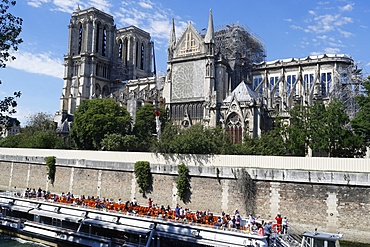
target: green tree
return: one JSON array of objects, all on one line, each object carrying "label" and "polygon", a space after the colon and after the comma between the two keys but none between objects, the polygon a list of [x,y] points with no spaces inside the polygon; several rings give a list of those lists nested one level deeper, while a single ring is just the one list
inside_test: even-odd
[{"label": "green tree", "polygon": [[162,153],[196,154],[221,154],[225,148],[226,145],[231,145],[230,140],[225,132],[221,128],[217,127],[214,128],[210,127],[205,127],[200,124],[196,124],[186,128],[182,128],[178,126],[170,126],[166,127],[159,142],[155,143],[154,151]]},{"label": "green tree", "polygon": [[150,163],[146,161],[137,161],[135,164],[134,169],[134,173],[138,184],[140,189],[140,193],[142,193],[144,197],[148,191],[149,192],[150,192],[152,185],[152,176],[150,167]]},{"label": "green tree", "polygon": [[98,99],[85,100],[78,108],[74,115],[74,121],[72,127],[72,139],[78,149],[83,149],[97,150],[103,148],[101,143],[105,136],[111,134],[116,134],[127,135],[131,133],[131,123],[132,121],[130,115],[126,109],[120,106],[111,98],[103,99],[96,98]]},{"label": "green tree", "polygon": [[103,150],[112,151],[134,151],[138,150],[139,141],[137,137],[134,135],[125,135],[113,133],[114,134],[109,134],[105,135],[101,142],[101,143]]},{"label": "green tree", "polygon": [[353,120],[352,119],[351,125],[356,133],[362,137],[362,138],[368,147],[370,144],[370,99],[369,95],[370,91],[370,75],[364,83],[364,93],[356,98],[357,104],[359,105],[360,109]]},{"label": "green tree", "polygon": [[0,8],[1,12],[0,17],[0,27],[1,25],[0,32],[1,37],[0,48],[0,67],[5,68],[6,64],[9,60],[14,60],[15,56],[11,55],[10,52],[11,50],[18,51],[18,45],[23,42],[21,38],[19,38],[20,33],[22,29],[22,22],[23,22],[22,18],[13,15],[7,12],[10,7],[15,5],[17,1],[11,0],[2,0],[0,3]]},{"label": "green tree", "polygon": [[308,132],[309,146],[312,150],[314,152],[321,155],[327,155],[328,149],[327,150],[328,144],[327,127],[326,110],[325,105],[320,101],[309,107],[308,120],[308,125],[307,130]]},{"label": "green tree", "polygon": [[[310,145],[313,149],[314,152],[325,153],[330,157],[348,157],[363,156],[365,151],[363,143],[358,135],[355,134],[350,125],[350,121],[346,111],[346,109],[342,101],[338,99],[333,99],[326,107],[314,108],[313,115],[311,115],[311,123],[314,122],[316,123],[310,127],[311,136]],[[313,119],[320,119],[316,116],[320,116],[321,124]],[[314,142],[316,141],[318,145]]]},{"label": "green tree", "polygon": [[282,130],[285,142],[285,146],[289,155],[298,156],[306,156],[308,149],[309,135],[308,131],[309,131],[308,121],[309,115],[308,116],[309,111],[309,107],[307,106],[296,105],[296,106],[292,108],[289,112],[290,116],[289,121],[289,125],[283,127]]},{"label": "green tree", "polygon": [[[139,146],[137,148],[141,151],[149,151],[151,147],[153,142],[157,140],[156,122],[155,115],[154,109],[155,111],[154,105],[150,104],[146,104],[140,108],[136,113],[135,124],[133,130],[134,135],[137,137]],[[165,109],[162,108],[158,109],[160,114],[161,130],[163,130],[167,121],[168,121],[167,116]]]},{"label": "green tree", "polygon": [[37,113],[28,117],[27,125],[21,128],[20,134],[16,135],[9,135],[5,138],[0,141],[0,146],[6,147],[21,148],[40,148],[44,149],[63,148],[68,148],[64,143],[63,138],[58,136],[56,132],[54,123],[52,115],[46,113]]},{"label": "green tree", "polygon": [[32,130],[33,131],[40,131],[53,130],[55,129],[55,125],[53,121],[53,117],[51,114],[43,112],[39,112],[39,113],[34,114],[27,117],[26,127],[27,126],[29,126]]},{"label": "green tree", "polygon": [[277,128],[263,133],[261,133],[261,137],[256,140],[255,155],[276,156],[282,156],[286,155],[286,150],[284,141],[280,132],[279,132]]},{"label": "green tree", "polygon": [[286,147],[289,153],[293,155],[303,156],[307,154],[309,146],[315,154],[332,157],[359,157],[364,155],[364,146],[361,139],[351,128],[348,115],[342,101],[338,99],[333,99],[326,107],[323,102],[318,101],[313,105],[307,107],[297,106],[290,111],[290,123],[283,132]]},{"label": "green tree", "polygon": [[[22,29],[22,19],[13,15],[7,11],[8,9],[16,4],[16,1],[2,0],[0,3],[0,61],[0,68],[6,68],[6,63],[10,60],[14,60],[15,56],[11,55],[10,51],[14,51],[18,50],[18,45],[23,42],[19,36]],[[17,105],[16,98],[20,98],[21,94],[20,92],[14,92],[13,96],[6,97],[0,101],[0,128],[7,125],[9,119],[9,115],[16,113],[15,108]],[[1,79],[0,82],[1,85]]]},{"label": "green tree", "polygon": [[178,166],[178,177],[176,181],[177,194],[184,203],[186,203],[190,201],[190,196],[191,190],[190,192],[191,187],[190,182],[189,168],[184,164],[183,163],[179,165]]}]

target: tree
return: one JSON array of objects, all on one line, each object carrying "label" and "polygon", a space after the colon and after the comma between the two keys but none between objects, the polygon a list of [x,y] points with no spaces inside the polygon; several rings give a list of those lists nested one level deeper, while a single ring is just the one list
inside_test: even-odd
[{"label": "tree", "polygon": [[[140,108],[136,113],[135,124],[133,130],[134,135],[137,137],[139,145],[138,147],[140,151],[149,151],[151,146],[153,142],[157,140],[156,135],[157,135],[156,126],[156,122],[154,108],[153,104],[146,104]],[[161,125],[161,130],[164,130],[165,123],[168,121],[167,116],[165,109],[161,108],[159,109]]]},{"label": "tree", "polygon": [[27,117],[27,120],[25,129],[33,133],[36,132],[40,131],[55,130],[55,125],[53,120],[53,116],[51,114],[43,112],[39,112],[39,113],[34,114]]},{"label": "tree", "polygon": [[[16,3],[16,1],[10,0],[2,0],[0,3],[0,8],[1,12],[0,17],[0,68],[6,68],[6,63],[10,60],[14,60],[16,57],[10,54],[10,50],[18,51],[18,45],[23,42],[19,35],[22,29],[22,19],[11,14],[7,12],[10,6],[14,6]],[[20,92],[14,92],[13,96],[6,97],[0,101],[0,126],[6,126],[9,118],[8,114],[10,115],[16,112],[15,108],[17,105],[16,98],[20,98],[21,94]],[[1,79],[0,82],[1,85]]]},{"label": "tree", "polygon": [[309,110],[308,106],[297,105],[289,111],[290,117],[289,121],[289,125],[284,128],[282,132],[285,140],[285,145],[287,150],[290,155],[297,156],[304,156],[307,154],[309,137],[308,117]]},{"label": "tree", "polygon": [[146,195],[146,193],[150,192],[152,187],[152,176],[151,172],[150,163],[146,161],[137,161],[135,164],[134,168],[134,172],[137,182],[138,186],[139,185],[140,190],[139,192],[143,194],[144,198]]},{"label": "tree", "polygon": [[370,144],[370,120],[369,122],[370,116],[370,99],[369,95],[370,91],[370,75],[365,83],[364,81],[364,87],[365,91],[363,95],[358,96],[356,99],[358,105],[359,105],[360,109],[353,120],[352,119],[351,125],[356,133],[360,136],[361,136],[364,141],[368,147]]},{"label": "tree", "polygon": [[222,129],[218,127],[214,128],[210,127],[205,127],[200,124],[196,124],[186,128],[182,128],[178,126],[167,126],[162,134],[161,139],[155,143],[154,147],[154,151],[162,153],[196,154],[221,154],[227,145],[231,145],[230,139],[226,133]]},{"label": "tree", "polygon": [[334,99],[326,106],[321,106],[317,108],[313,107],[313,111],[311,112],[310,123],[310,145],[314,152],[324,153],[331,157],[356,157],[364,155],[364,145],[359,136],[355,134],[350,125],[350,121],[346,111],[346,109],[342,101],[338,99]]},{"label": "tree", "polygon": [[342,102],[338,99],[333,99],[326,107],[323,102],[318,101],[314,105],[306,107],[297,106],[290,111],[290,125],[286,128],[285,137],[286,146],[289,152],[294,155],[302,155],[307,154],[308,148],[309,146],[314,153],[331,157],[354,157],[363,156],[364,148],[361,139],[352,131],[346,109]]},{"label": "tree", "polygon": [[102,145],[103,150],[112,151],[134,151],[138,150],[139,142],[138,138],[134,135],[125,135],[114,133],[113,134],[109,134],[105,135],[101,142],[101,147]]},{"label": "tree", "polygon": [[22,43],[22,39],[18,37],[22,29],[21,27],[23,22],[22,18],[17,17],[7,12],[10,6],[14,6],[17,2],[13,0],[2,0],[0,4],[1,15],[0,16],[0,33],[1,37],[0,42],[0,67],[5,68],[6,66],[6,62],[10,60],[14,60],[16,58],[8,52],[11,50],[18,51],[18,45]]},{"label": "tree", "polygon": [[190,202],[191,187],[190,182],[189,168],[183,163],[179,165],[178,166],[178,176],[176,182],[177,193],[180,198],[180,200],[186,203]]},{"label": "tree", "polygon": [[63,148],[68,148],[64,143],[63,138],[58,136],[56,132],[54,123],[52,115],[45,113],[41,112],[36,114],[28,116],[28,121],[26,126],[21,128],[20,134],[16,135],[9,135],[5,138],[0,141],[0,146],[6,147],[21,148],[40,148],[44,149]]},{"label": "tree", "polygon": [[261,133],[261,137],[256,140],[257,144],[255,148],[255,155],[283,156],[286,155],[286,151],[285,144],[281,135],[280,130],[279,132],[277,128],[263,133]]},{"label": "tree", "polygon": [[129,135],[131,132],[131,125],[132,121],[130,115],[126,109],[120,106],[111,98],[104,99],[96,98],[98,99],[85,100],[78,108],[74,115],[74,121],[72,125],[72,138],[77,148],[82,149],[98,150],[102,148],[102,141],[106,135],[113,134]]}]

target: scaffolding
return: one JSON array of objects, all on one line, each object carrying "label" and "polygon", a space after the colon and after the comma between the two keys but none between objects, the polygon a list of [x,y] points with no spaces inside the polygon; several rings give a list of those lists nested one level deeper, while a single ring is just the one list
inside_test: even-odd
[{"label": "scaffolding", "polygon": [[362,69],[358,69],[358,65],[353,65],[343,68],[335,71],[333,87],[330,93],[330,98],[337,98],[343,101],[346,108],[346,111],[351,121],[354,118],[360,109],[360,107],[356,101],[356,97],[364,93],[364,89],[363,85],[364,81],[364,78],[362,74]]},{"label": "scaffolding", "polygon": [[[219,59],[224,59],[228,64],[230,69],[229,71],[231,79],[231,90],[233,90],[241,81],[250,82],[252,67],[253,64],[263,62],[266,56],[265,48],[261,39],[250,31],[248,27],[240,24],[226,24],[215,28],[215,51]],[[206,34],[202,33],[200,34],[203,36]]]}]

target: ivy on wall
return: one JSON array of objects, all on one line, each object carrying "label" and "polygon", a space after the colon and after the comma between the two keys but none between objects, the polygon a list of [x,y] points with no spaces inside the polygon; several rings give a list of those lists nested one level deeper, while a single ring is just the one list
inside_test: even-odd
[{"label": "ivy on wall", "polygon": [[190,181],[189,169],[185,164],[181,163],[183,164],[178,165],[178,177],[176,182],[177,184],[177,193],[181,200],[185,203],[189,202],[190,200],[190,195],[191,193],[190,188],[191,190]]},{"label": "ivy on wall", "polygon": [[135,176],[138,184],[140,188],[140,193],[142,193],[144,197],[147,192],[149,192],[152,186],[152,177],[150,169],[150,163],[146,161],[138,161],[135,163],[134,172]]},{"label": "ivy on wall", "polygon": [[45,157],[45,160],[47,168],[47,172],[48,178],[51,184],[54,185],[56,169],[56,164],[55,166],[56,161],[56,157],[54,156],[47,156],[49,157]]}]

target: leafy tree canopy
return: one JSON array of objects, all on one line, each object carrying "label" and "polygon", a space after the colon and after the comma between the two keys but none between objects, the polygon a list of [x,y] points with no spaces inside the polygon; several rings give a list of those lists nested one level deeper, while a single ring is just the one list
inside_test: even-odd
[{"label": "leafy tree canopy", "polygon": [[[7,11],[8,9],[16,4],[16,1],[10,0],[2,0],[0,3],[0,68],[6,68],[6,63],[10,60],[14,60],[15,56],[11,55],[11,51],[15,51],[18,49],[18,45],[23,42],[19,36],[22,29],[22,19],[13,15]],[[1,126],[6,126],[9,118],[8,115],[16,112],[15,108],[17,105],[16,98],[20,98],[21,94],[20,92],[14,92],[13,96],[6,97],[2,100],[0,102],[0,128],[2,128]],[[1,85],[1,79],[0,82]]]},{"label": "leafy tree canopy", "polygon": [[106,135],[113,134],[129,135],[131,132],[131,125],[132,121],[130,115],[126,109],[120,106],[111,98],[104,99],[96,98],[98,99],[85,100],[78,108],[74,115],[74,121],[72,127],[72,139],[76,145],[77,148],[95,150],[102,148],[102,141]]},{"label": "leafy tree canopy", "polygon": [[20,134],[14,135],[8,135],[7,137],[0,140],[0,146],[4,147],[21,148],[40,148],[44,149],[63,148],[67,148],[62,137],[59,137],[56,133],[53,118],[50,114],[40,112],[40,113],[35,114],[28,117],[28,122],[26,126],[21,128]]},{"label": "leafy tree canopy", "polygon": [[[157,141],[156,118],[155,110],[154,105],[150,104],[146,104],[140,108],[136,113],[135,124],[133,130],[135,136],[137,137],[139,146],[137,144],[138,151],[149,151],[152,145],[152,143]],[[159,117],[161,125],[161,131],[163,131],[166,124],[168,120],[166,112],[164,108],[159,108],[158,111],[160,115]]]},{"label": "leafy tree canopy", "polygon": [[6,62],[10,60],[14,60],[16,57],[10,54],[11,50],[18,51],[18,45],[23,42],[21,38],[19,38],[20,33],[22,29],[21,27],[23,22],[22,18],[14,16],[10,13],[8,13],[8,9],[16,4],[16,1],[12,0],[2,0],[0,3],[0,12],[1,10],[0,19],[0,67],[6,67]]},{"label": "leafy tree canopy", "polygon": [[170,125],[166,126],[164,131],[159,142],[155,143],[154,151],[163,153],[196,154],[221,154],[224,149],[226,145],[231,144],[230,139],[222,129],[218,127],[215,128],[205,127],[200,124],[196,124],[186,128],[182,128],[178,126]]},{"label": "leafy tree canopy", "polygon": [[361,136],[368,146],[370,145],[370,99],[369,95],[370,91],[370,77],[368,77],[366,82],[364,83],[364,87],[365,91],[364,94],[357,97],[356,100],[360,108],[359,112],[357,113],[355,118],[352,120],[351,125],[357,134]]}]

